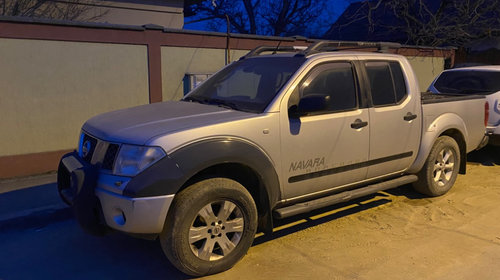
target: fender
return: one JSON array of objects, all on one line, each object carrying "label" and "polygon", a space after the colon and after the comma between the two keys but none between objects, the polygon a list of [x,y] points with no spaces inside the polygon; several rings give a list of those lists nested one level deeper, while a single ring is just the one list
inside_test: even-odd
[{"label": "fender", "polygon": [[462,119],[458,115],[451,113],[446,113],[433,120],[431,124],[424,123],[421,141],[418,154],[412,166],[407,171],[407,173],[416,173],[420,171],[424,164],[437,138],[442,135],[451,130],[454,130],[459,132],[464,141],[463,145],[458,141],[457,141],[460,148],[461,160],[460,173],[465,174],[466,154],[466,150],[465,146],[468,138],[466,126]]},{"label": "fender", "polygon": [[172,159],[176,162],[183,173],[186,181],[204,169],[220,164],[229,163],[235,163],[243,165],[249,168],[255,172],[259,178],[262,187],[267,198],[266,204],[272,207],[280,200],[280,186],[278,177],[271,159],[260,147],[246,140],[232,137],[223,137],[221,138],[212,138],[193,143],[183,147],[177,150],[170,155]]}]

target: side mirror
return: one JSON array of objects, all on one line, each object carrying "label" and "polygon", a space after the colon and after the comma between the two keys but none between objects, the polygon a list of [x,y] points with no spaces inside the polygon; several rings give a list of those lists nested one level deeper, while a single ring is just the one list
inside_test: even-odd
[{"label": "side mirror", "polygon": [[294,105],[289,108],[289,116],[295,118],[301,117],[310,113],[323,111],[327,109],[330,101],[330,96],[322,94],[309,94],[300,99],[298,105]]}]

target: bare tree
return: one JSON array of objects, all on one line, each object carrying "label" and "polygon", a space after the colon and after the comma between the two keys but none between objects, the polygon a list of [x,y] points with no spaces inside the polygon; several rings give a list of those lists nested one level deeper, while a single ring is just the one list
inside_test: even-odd
[{"label": "bare tree", "polygon": [[189,10],[191,14],[196,14],[194,21],[210,21],[209,26],[218,31],[223,19],[224,21],[228,15],[232,30],[239,33],[281,36],[300,35],[304,35],[307,29],[313,21],[317,20],[327,4],[325,1],[317,0],[284,0],[280,1],[266,0],[243,0],[233,1],[227,0],[197,1],[190,1]]},{"label": "bare tree", "polygon": [[396,16],[404,24],[394,29],[403,31],[407,36],[409,42],[418,45],[438,46],[448,44],[460,46],[470,41],[488,36],[494,30],[500,30],[500,0],[469,0],[453,1],[447,0],[437,1],[431,4],[421,0],[417,1],[400,1],[390,0],[387,4],[393,11]]},{"label": "bare tree", "polygon": [[3,0],[0,2],[2,15],[7,16],[14,16],[55,19],[69,20],[92,21],[98,19],[106,14],[108,10],[96,10],[94,1],[70,0],[63,1],[51,0]]},{"label": "bare tree", "polygon": [[461,46],[468,42],[489,36],[493,32],[500,30],[500,0],[370,0],[365,0],[357,4],[357,9],[344,16],[342,23],[329,30],[326,35],[336,32],[351,25],[364,25],[373,38],[391,38],[408,44],[434,46],[450,45]]}]

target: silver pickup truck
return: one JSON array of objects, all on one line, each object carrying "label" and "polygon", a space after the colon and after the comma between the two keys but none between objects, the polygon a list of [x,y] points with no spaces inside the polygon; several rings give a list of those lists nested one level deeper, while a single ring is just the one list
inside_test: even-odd
[{"label": "silver pickup truck", "polygon": [[452,187],[459,173],[465,174],[467,153],[485,144],[485,101],[483,96],[448,97],[441,95],[421,95],[415,75],[408,61],[402,56],[383,53],[337,51],[328,43],[320,42],[304,50],[288,47],[258,48],[218,72],[179,101],[152,104],[106,113],[92,118],[83,125],[78,150],[62,157],[58,173],[58,190],[63,200],[71,205],[81,226],[91,233],[102,234],[111,229],[142,237],[159,238],[165,254],[178,269],[190,275],[213,274],[230,268],[247,253],[257,231],[272,234],[273,221],[388,189],[411,183],[418,192],[431,196],[443,195]]}]

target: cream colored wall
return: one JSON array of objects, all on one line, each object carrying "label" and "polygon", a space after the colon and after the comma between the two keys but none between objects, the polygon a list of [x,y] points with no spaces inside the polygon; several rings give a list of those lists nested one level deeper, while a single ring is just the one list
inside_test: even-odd
[{"label": "cream colored wall", "polygon": [[[182,29],[184,24],[183,5],[183,0],[167,0],[149,1],[146,3],[140,0],[113,1],[93,0],[80,0],[78,5],[86,8],[85,14],[80,18],[86,20],[98,16],[98,18],[90,21],[114,24],[134,25],[141,26],[147,24],[153,24],[160,25],[167,28]],[[66,5],[66,2],[60,2],[59,5]]]},{"label": "cream colored wall", "polygon": [[415,72],[417,76],[419,82],[420,90],[425,92],[429,86],[436,76],[441,73],[444,69],[444,58],[440,57],[407,57]]},{"label": "cream colored wall", "polygon": [[0,156],[34,153],[76,148],[79,131],[83,123],[89,118],[99,113],[149,102],[147,51],[145,46],[69,42],[34,40],[0,39]]},{"label": "cream colored wall", "polygon": [[104,15],[95,21],[99,22],[105,22],[115,24],[137,25],[140,26],[147,24],[154,24],[169,28],[182,29],[184,24],[183,4],[178,1],[169,0],[157,5],[144,4],[140,4],[140,1],[135,1],[138,3],[100,1],[96,7],[94,11]]},{"label": "cream colored wall", "polygon": [[[162,57],[162,80],[163,100],[179,100],[183,95],[183,78],[186,73],[197,73],[202,74],[209,73],[213,73],[225,66],[225,49],[219,49],[186,48],[178,47],[162,47],[161,51]],[[231,60],[234,61],[249,52],[246,50],[231,50]]]}]

